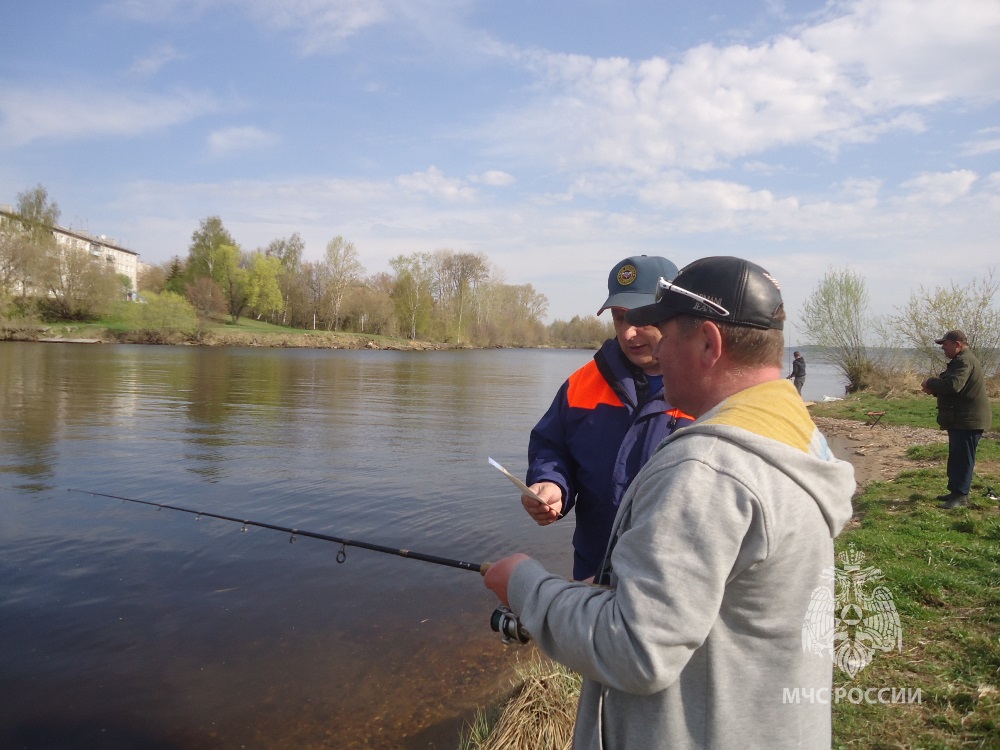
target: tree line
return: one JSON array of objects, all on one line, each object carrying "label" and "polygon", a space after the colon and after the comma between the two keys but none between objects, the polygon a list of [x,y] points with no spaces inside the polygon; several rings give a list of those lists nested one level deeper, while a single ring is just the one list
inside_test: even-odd
[{"label": "tree line", "polygon": [[244,316],[294,328],[359,332],[459,344],[496,345],[516,342],[531,345],[546,342],[547,299],[531,285],[509,285],[484,254],[445,249],[394,256],[389,262],[391,271],[367,275],[356,245],[339,235],[328,241],[320,261],[303,260],[305,246],[298,233],[271,241],[265,248],[242,250],[217,215],[209,217],[194,231],[186,259],[178,256],[143,275],[139,288],[183,294],[201,315],[224,312],[235,322]]},{"label": "tree line", "polygon": [[953,283],[933,288],[918,287],[904,304],[884,315],[874,315],[869,311],[870,297],[866,280],[851,269],[830,268],[805,302],[800,327],[808,345],[821,347],[822,358],[837,367],[844,376],[847,394],[880,387],[901,373],[923,372],[927,375],[936,374],[942,368],[942,350],[934,341],[948,331],[958,329],[964,332],[986,375],[996,380],[1000,366],[1000,312],[995,303],[1000,284],[995,268],[986,268],[983,276],[974,278],[966,287]]},{"label": "tree line", "polygon": [[[595,345],[614,334],[611,322],[593,316],[544,324],[549,300],[530,284],[512,285],[484,253],[446,249],[397,255],[389,261],[390,272],[367,273],[355,244],[339,235],[330,239],[320,260],[305,260],[305,245],[298,232],[254,249],[243,249],[217,216],[208,216],[193,231],[186,256],[177,255],[160,265],[146,267],[136,280],[141,300],[183,315],[188,305],[198,323],[198,335],[210,320],[226,315],[234,324],[247,317],[290,328],[372,334],[472,346]],[[19,195],[14,220],[0,223],[0,317],[36,313],[47,319],[96,320],[108,314],[111,307],[132,291],[84,252],[68,252],[57,246],[52,234],[60,213],[42,185]]]}]

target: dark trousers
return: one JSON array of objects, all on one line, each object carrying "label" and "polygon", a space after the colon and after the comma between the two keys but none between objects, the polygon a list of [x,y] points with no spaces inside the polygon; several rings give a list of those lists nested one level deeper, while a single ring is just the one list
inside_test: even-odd
[{"label": "dark trousers", "polygon": [[973,478],[977,447],[983,432],[982,430],[948,429],[949,443],[949,452],[947,465],[948,491],[963,495],[969,494]]}]

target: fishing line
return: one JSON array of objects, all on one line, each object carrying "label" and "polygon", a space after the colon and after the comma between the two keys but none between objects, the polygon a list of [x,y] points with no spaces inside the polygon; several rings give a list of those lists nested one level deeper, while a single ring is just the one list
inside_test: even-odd
[{"label": "fishing line", "polygon": [[245,532],[249,526],[273,530],[290,534],[289,540],[291,544],[299,536],[341,544],[336,559],[339,564],[346,561],[346,547],[350,546],[387,554],[424,561],[434,564],[475,571],[484,576],[492,563],[476,563],[436,556],[405,549],[398,549],[359,540],[349,539],[331,535],[230,516],[173,505],[135,499],[109,494],[68,487],[68,491],[106,498],[191,514],[198,518],[205,517],[223,520],[241,524],[241,530]]},{"label": "fishing line", "polygon": [[[346,561],[346,547],[351,546],[440,565],[474,571],[485,575],[492,562],[474,563],[427,554],[405,549],[396,549],[382,545],[258,521],[193,509],[175,505],[135,499],[104,493],[68,487],[68,491],[143,505],[195,515],[197,519],[204,517],[228,521],[241,524],[241,531],[246,532],[249,526],[278,531],[290,534],[289,543],[294,542],[299,536],[341,544],[336,557],[338,564]],[[530,635],[511,611],[501,605],[493,612],[490,622],[491,629],[500,634],[504,644],[524,644],[530,640]]]}]

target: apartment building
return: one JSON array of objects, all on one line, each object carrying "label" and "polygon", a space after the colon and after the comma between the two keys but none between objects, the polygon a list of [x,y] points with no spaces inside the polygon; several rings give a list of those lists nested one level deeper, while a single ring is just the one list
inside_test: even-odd
[{"label": "apartment building", "polygon": [[[52,231],[57,245],[65,251],[86,252],[96,259],[101,259],[113,267],[115,272],[127,276],[131,281],[133,290],[137,290],[137,276],[140,268],[139,253],[121,246],[115,240],[103,235],[96,236],[84,231],[55,226]],[[11,206],[0,206],[0,221],[17,221],[18,219]]]}]

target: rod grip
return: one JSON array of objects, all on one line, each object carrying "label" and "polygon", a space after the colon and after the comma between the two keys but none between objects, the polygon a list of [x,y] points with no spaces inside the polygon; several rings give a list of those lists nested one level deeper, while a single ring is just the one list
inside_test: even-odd
[{"label": "rod grip", "polygon": [[485,562],[480,565],[479,570],[480,574],[484,576],[493,564],[490,562]]}]

